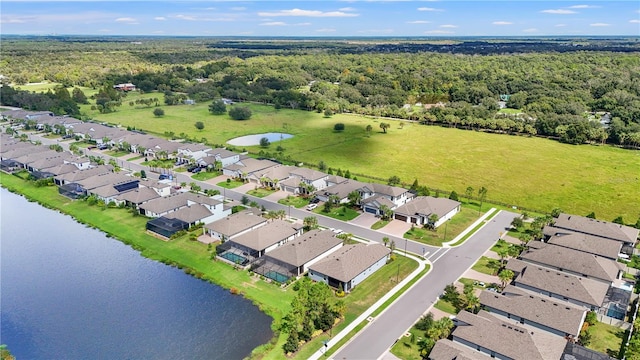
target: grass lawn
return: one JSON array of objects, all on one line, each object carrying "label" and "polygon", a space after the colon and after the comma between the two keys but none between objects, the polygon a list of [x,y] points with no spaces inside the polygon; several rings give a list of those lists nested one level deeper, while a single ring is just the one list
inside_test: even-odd
[{"label": "grass lawn", "polygon": [[498,113],[511,114],[517,114],[522,113],[522,110],[520,109],[503,108],[499,110]]},{"label": "grass lawn", "polygon": [[258,188],[256,189],[255,189],[247,191],[247,194],[250,195],[260,198],[262,198],[274,193],[277,190],[271,190],[263,188]]},{"label": "grass lawn", "polygon": [[[379,120],[355,115],[337,114],[328,119],[314,112],[283,109],[277,110],[272,107],[252,104],[241,104],[251,108],[254,116],[248,121],[234,121],[227,115],[214,116],[208,113],[208,103],[192,105],[160,106],[167,114],[161,118],[154,117],[150,108],[140,109],[124,105],[111,114],[100,114],[86,106],[81,109],[94,119],[124,126],[131,126],[161,135],[168,131],[200,139],[205,138],[212,144],[223,144],[230,139],[238,136],[283,130],[295,137],[277,143],[285,148],[284,155],[301,162],[315,164],[322,160],[332,168],[349,169],[352,174],[364,174],[387,178],[396,175],[409,185],[415,178],[422,184],[463,194],[468,185],[477,188],[484,186],[489,190],[486,198],[546,212],[558,206],[568,213],[585,214],[594,211],[604,220],[610,220],[619,215],[631,221],[638,217],[635,204],[640,203],[639,181],[637,177],[640,159],[635,152],[608,146],[570,145],[535,137],[512,136],[406,123],[401,130],[397,121],[390,120],[392,126],[385,135],[378,131]],[[416,166],[414,154],[430,153],[428,158],[421,159],[421,166]],[[333,132],[333,125],[338,122],[345,123],[345,130],[338,133]],[[196,120],[205,123],[205,129],[199,132],[193,125]],[[375,129],[371,136],[366,136],[365,128],[369,124]],[[247,146],[247,150],[258,153],[260,146]],[[163,97],[157,93],[151,93],[144,96]]]},{"label": "grass lawn", "polygon": [[103,152],[107,155],[114,157],[120,157],[131,154],[127,151],[114,150],[110,150],[105,152]]},{"label": "grass lawn", "polygon": [[361,214],[357,211],[352,209],[346,206],[342,206],[337,208],[333,208],[330,212],[325,212],[324,207],[320,207],[316,208],[313,212],[336,219],[344,221],[349,221],[355,218]]},{"label": "grass lawn", "polygon": [[450,314],[457,314],[457,312],[455,308],[450,302],[440,299],[434,304],[435,308]]},{"label": "grass lawn", "polygon": [[203,181],[211,179],[220,175],[220,173],[215,171],[210,172],[206,171],[202,171],[200,172],[195,174],[191,176],[192,179],[200,181]]},{"label": "grass lawn", "polygon": [[371,226],[371,229],[376,230],[380,229],[387,225],[391,221],[385,220],[379,220]]},{"label": "grass lawn", "polygon": [[591,334],[591,342],[587,347],[596,351],[608,354],[610,356],[617,358],[621,347],[625,331],[619,328],[603,323],[599,322],[594,325],[589,327],[589,330]]},{"label": "grass lawn", "polygon": [[244,184],[244,182],[240,181],[232,180],[228,182],[226,181],[220,182],[217,184],[216,185],[224,188],[231,189],[235,188]]},{"label": "grass lawn", "polygon": [[278,201],[280,204],[293,206],[296,208],[301,208],[309,204],[309,199],[306,199],[298,196],[294,196],[288,195],[287,197]]},{"label": "grass lawn", "polygon": [[498,253],[501,249],[507,249],[509,248],[511,244],[502,239],[499,239],[496,243],[491,249],[491,251]]},{"label": "grass lawn", "polygon": [[499,260],[483,256],[473,265],[472,269],[481,273],[489,275],[495,275],[501,265]]},{"label": "grass lawn", "polygon": [[472,224],[479,217],[477,211],[466,207],[461,207],[461,211],[450,220],[438,227],[435,231],[418,227],[411,229],[404,234],[404,238],[410,239],[416,241],[435,246],[441,246],[443,242],[450,241]]},{"label": "grass lawn", "polygon": [[413,327],[409,330],[410,336],[403,336],[391,349],[391,353],[400,359],[407,360],[422,360],[423,358],[419,353],[419,349],[417,343],[424,336],[424,331],[419,330]]}]

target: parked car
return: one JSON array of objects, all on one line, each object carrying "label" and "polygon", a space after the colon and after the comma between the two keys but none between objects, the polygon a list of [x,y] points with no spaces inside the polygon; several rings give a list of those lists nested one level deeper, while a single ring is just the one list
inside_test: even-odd
[{"label": "parked car", "polygon": [[172,175],[168,174],[160,174],[159,176],[159,180],[172,180]]},{"label": "parked car", "polygon": [[314,198],[309,202],[312,204],[316,204],[320,202],[320,199],[316,198]]},{"label": "parked car", "polygon": [[315,209],[318,205],[314,203],[311,204],[310,203],[307,207],[307,210],[311,211]]},{"label": "parked car", "polygon": [[198,173],[203,169],[199,167],[194,168],[191,172],[194,173]]}]

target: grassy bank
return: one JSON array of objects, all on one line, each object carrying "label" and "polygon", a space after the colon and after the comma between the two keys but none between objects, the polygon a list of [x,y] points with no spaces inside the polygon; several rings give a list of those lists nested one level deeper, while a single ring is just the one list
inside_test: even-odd
[{"label": "grassy bank", "polygon": [[[293,138],[272,144],[266,151],[273,152],[278,144],[284,148],[283,154],[299,161],[315,164],[322,160],[330,167],[350,170],[352,174],[366,174],[385,179],[396,174],[408,185],[416,178],[420,183],[431,187],[457,191],[463,195],[468,185],[476,189],[487,186],[489,199],[547,212],[556,207],[572,213],[584,215],[594,210],[600,218],[610,221],[620,214],[630,223],[637,218],[640,193],[635,190],[640,184],[637,173],[640,168],[640,156],[635,152],[607,146],[573,146],[545,139],[503,135],[407,123],[401,129],[395,121],[386,134],[379,131],[379,121],[373,118],[340,114],[327,118],[318,113],[248,104],[254,114],[250,120],[234,121],[227,115],[213,116],[208,113],[208,103],[189,106],[162,106],[166,115],[160,118],[153,117],[152,108],[140,109],[124,105],[115,113],[99,114],[86,108],[82,110],[102,121],[139,128],[159,134],[169,130],[177,134],[184,133],[195,139],[205,138],[210,144],[222,144],[234,137],[265,132],[280,131],[294,134]],[[333,132],[333,125],[338,122],[345,124],[345,131]],[[197,119],[205,124],[204,130],[197,130],[194,125]],[[248,145],[247,149],[257,153],[262,148]],[[374,129],[369,136],[365,130],[368,124]],[[152,97],[160,94],[144,94]]]}]

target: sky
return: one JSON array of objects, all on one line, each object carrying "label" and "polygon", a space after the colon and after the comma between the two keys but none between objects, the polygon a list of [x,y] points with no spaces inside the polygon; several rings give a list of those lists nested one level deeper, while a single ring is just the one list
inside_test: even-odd
[{"label": "sky", "polygon": [[536,1],[514,0],[492,1],[397,1],[355,0],[333,1],[272,1],[268,0],[250,1],[165,1],[161,0],[139,1],[55,1],[3,0],[0,4],[0,33],[28,35],[156,35],[171,36],[317,36],[331,37],[354,36],[422,36],[426,37],[485,36],[610,35],[640,36],[640,1],[600,1],[586,0],[564,1]]}]

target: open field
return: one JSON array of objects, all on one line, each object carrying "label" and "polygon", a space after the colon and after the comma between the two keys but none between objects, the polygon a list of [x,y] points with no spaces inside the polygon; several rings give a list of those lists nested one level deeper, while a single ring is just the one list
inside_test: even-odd
[{"label": "open field", "polygon": [[[605,146],[569,145],[541,138],[503,135],[407,123],[401,130],[395,121],[385,120],[393,125],[385,135],[380,130],[378,120],[366,117],[341,114],[327,118],[318,113],[286,109],[276,110],[272,107],[249,104],[254,114],[250,120],[234,121],[227,115],[213,116],[208,113],[208,104],[191,105],[163,106],[166,116],[159,118],[153,117],[152,108],[138,109],[124,105],[114,114],[98,114],[83,107],[84,111],[99,120],[124,126],[132,126],[162,135],[165,131],[172,131],[176,134],[184,133],[193,138],[200,139],[205,138],[211,144],[222,144],[232,138],[243,135],[275,131],[282,131],[293,134],[293,138],[272,144],[268,151],[275,152],[275,146],[280,145],[284,148],[284,155],[298,161],[315,164],[322,160],[330,167],[385,178],[396,175],[409,185],[416,178],[421,185],[450,190],[463,194],[468,185],[477,190],[482,185],[488,189],[487,199],[548,212],[557,206],[567,212],[584,215],[594,210],[599,218],[610,221],[621,214],[627,222],[635,222],[640,213],[640,152]],[[339,133],[333,132],[333,125],[338,122],[345,123],[345,130]],[[201,132],[194,127],[195,121],[204,121],[205,127]],[[262,149],[255,145],[246,149],[257,153]],[[374,129],[368,137],[365,128],[369,124]],[[152,97],[160,94],[144,94]]]}]

